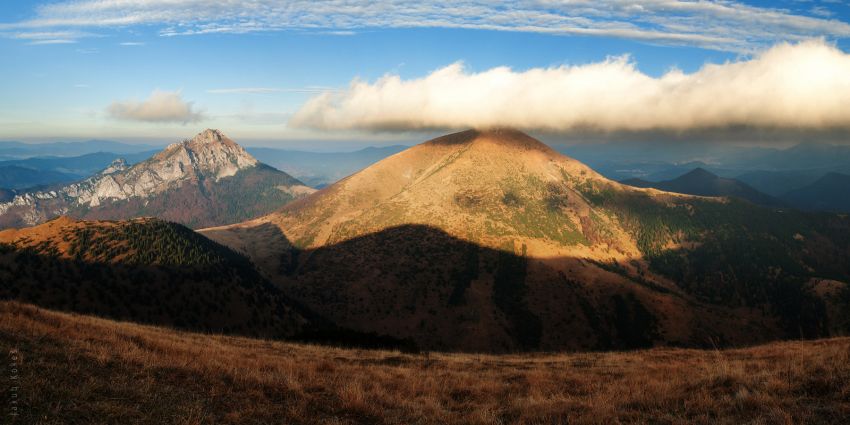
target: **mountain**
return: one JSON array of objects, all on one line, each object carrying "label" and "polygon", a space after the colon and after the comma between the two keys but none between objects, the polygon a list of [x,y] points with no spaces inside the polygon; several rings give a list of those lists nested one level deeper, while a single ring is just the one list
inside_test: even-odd
[{"label": "mountain", "polygon": [[702,168],[696,168],[672,180],[658,182],[654,182],[638,179],[623,180],[621,183],[631,186],[643,188],[653,188],[665,191],[692,195],[722,197],[734,197],[746,200],[760,205],[771,206],[780,206],[784,205],[782,201],[758,191],[743,182],[734,179],[722,178]]},{"label": "mountain", "polygon": [[105,169],[90,178],[64,187],[17,194],[12,201],[0,204],[0,228],[36,224],[59,215],[90,219],[123,219],[142,216],[154,216],[194,227],[219,225],[241,221],[271,212],[287,202],[314,191],[287,174],[259,162],[240,146],[217,130],[206,130],[193,138],[170,145],[149,159],[131,166],[126,161],[116,160]]},{"label": "mountain", "polygon": [[154,219],[138,219],[120,222],[90,222],[61,217],[34,227],[0,231],[0,282],[0,299],[13,299],[55,309],[91,314],[123,320],[172,326],[189,329],[279,338],[297,334],[308,322],[279,290],[260,276],[246,258],[179,225]]},{"label": "mountain", "polygon": [[850,213],[850,175],[838,173],[829,173],[811,184],[802,188],[790,191],[782,197],[783,200],[796,207],[805,210],[828,211]]},{"label": "mountain", "polygon": [[247,148],[248,152],[266,163],[286,172],[313,187],[322,187],[337,181],[380,160],[397,153],[408,147],[400,146],[370,147],[352,152],[309,152],[268,148]]},{"label": "mountain", "polygon": [[202,234],[249,256],[262,273],[295,300],[328,319],[357,330],[411,340],[425,349],[491,351],[633,348],[657,345],[705,346],[747,344],[778,338],[812,337],[847,331],[839,317],[846,314],[850,297],[842,297],[850,277],[850,221],[847,217],[765,209],[736,199],[698,197],[630,187],[605,178],[588,167],[513,129],[495,129],[455,133],[409,148],[267,216],[239,224],[201,230]]}]

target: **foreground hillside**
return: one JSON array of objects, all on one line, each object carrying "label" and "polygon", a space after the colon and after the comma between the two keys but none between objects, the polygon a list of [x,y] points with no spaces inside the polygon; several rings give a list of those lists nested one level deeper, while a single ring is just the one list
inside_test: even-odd
[{"label": "foreground hillside", "polygon": [[[536,354],[519,355],[403,354],[398,352],[343,349],[188,333],[48,311],[17,303],[0,302],[0,347],[17,357],[19,415],[10,423],[149,423],[153,424],[240,423],[337,424],[378,423],[490,424],[499,423],[721,423],[843,423],[850,414],[850,339],[842,338],[802,342],[788,342],[735,350],[656,349],[624,353]],[[9,376],[9,361],[4,361],[3,376]]]}]

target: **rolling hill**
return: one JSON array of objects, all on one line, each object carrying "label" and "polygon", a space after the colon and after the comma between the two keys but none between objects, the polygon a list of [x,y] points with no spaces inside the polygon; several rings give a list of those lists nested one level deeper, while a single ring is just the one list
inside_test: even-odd
[{"label": "rolling hill", "polygon": [[621,181],[621,183],[631,186],[643,188],[653,188],[665,191],[693,195],[719,197],[736,197],[757,204],[765,206],[784,206],[783,201],[760,192],[745,183],[734,179],[722,178],[702,168],[697,168],[674,179],[660,182],[654,182],[638,179],[630,179]]},{"label": "rolling hill", "polygon": [[704,346],[747,343],[793,337],[814,337],[847,331],[847,283],[850,278],[850,222],[846,217],[771,210],[733,199],[697,197],[629,187],[610,180],[519,131],[507,129],[471,130],[434,139],[389,157],[329,187],[254,221],[202,230],[205,235],[248,255],[261,272],[291,297],[330,320],[357,329],[409,340],[426,349],[492,351],[634,348],[658,345]]},{"label": "rolling hill", "polygon": [[283,293],[260,276],[247,259],[183,226],[154,219],[139,219],[118,222],[104,221],[89,222],[60,217],[35,227],[0,231],[0,299],[13,299],[54,309],[98,315],[115,319],[171,326],[186,329],[280,338],[300,333],[308,322]]},{"label": "rolling hill", "polygon": [[172,144],[149,159],[131,166],[124,161],[117,160],[92,177],[67,186],[17,194],[10,202],[0,203],[0,228],[33,225],[60,215],[66,215],[87,219],[125,219],[144,216],[153,216],[194,227],[210,226],[238,222],[269,213],[290,201],[314,191],[287,174],[259,162],[240,146],[217,130],[206,130],[191,139]]}]

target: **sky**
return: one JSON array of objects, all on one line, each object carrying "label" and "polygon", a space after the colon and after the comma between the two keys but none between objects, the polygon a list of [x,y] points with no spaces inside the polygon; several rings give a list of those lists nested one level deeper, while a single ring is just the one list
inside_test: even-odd
[{"label": "sky", "polygon": [[506,125],[568,138],[592,134],[594,139],[659,134],[679,140],[697,134],[708,139],[728,137],[731,128],[739,140],[760,133],[759,141],[783,135],[844,139],[850,119],[850,0],[808,1],[518,1],[507,3],[462,0],[453,2],[397,1],[137,0],[5,1],[0,5],[0,140],[46,141],[96,138],[126,141],[181,140],[205,128],[218,128],[244,144],[296,147],[402,143],[449,129]]}]

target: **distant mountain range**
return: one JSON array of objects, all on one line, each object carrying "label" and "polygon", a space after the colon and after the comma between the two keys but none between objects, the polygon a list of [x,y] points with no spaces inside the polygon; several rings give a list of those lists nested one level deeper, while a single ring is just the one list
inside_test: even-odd
[{"label": "distant mountain range", "polygon": [[406,146],[396,145],[384,147],[370,147],[352,152],[332,152],[328,153],[285,150],[272,148],[248,147],[247,151],[264,162],[286,172],[313,187],[320,188],[333,183],[378,161],[406,149]]},{"label": "distant mountain range", "polygon": [[107,152],[99,152],[71,157],[65,157],[49,156],[0,161],[0,187],[8,189],[22,189],[73,182],[86,178],[102,170],[115,160],[121,158],[131,165],[149,158],[158,151],[147,151],[127,154],[119,154]]},{"label": "distant mountain range", "polygon": [[140,144],[131,144],[101,140],[88,140],[90,141],[72,142],[26,143],[11,141],[0,141],[0,160],[8,160],[47,156],[58,157],[70,157],[102,152],[108,152],[125,155],[158,150],[162,148],[154,145]]},{"label": "distant mountain range", "polygon": [[736,179],[763,193],[778,198],[790,191],[809,185],[830,172],[850,174],[850,146],[821,144],[808,142],[799,144],[786,149],[730,146],[719,144],[634,143],[601,143],[559,147],[560,151],[583,161],[606,177],[620,181],[634,178],[652,182],[671,180],[696,168],[703,168],[721,177]]},{"label": "distant mountain range", "polygon": [[665,191],[700,196],[711,196],[734,197],[746,200],[763,206],[785,206],[783,201],[760,192],[745,183],[734,179],[722,178],[701,168],[697,168],[672,180],[653,182],[640,179],[628,179],[620,182],[630,186],[645,188],[653,188]]},{"label": "distant mountain range", "polygon": [[308,194],[314,190],[287,174],[259,162],[240,146],[216,130],[207,130],[190,139],[170,145],[151,158],[131,166],[125,160],[117,160],[92,177],[66,186],[16,194],[12,200],[0,204],[0,227],[34,225],[60,215],[94,219],[123,219],[144,216],[154,216],[195,227],[220,225],[249,219],[273,211],[289,201]]},{"label": "distant mountain range", "polygon": [[837,173],[829,173],[809,185],[802,188],[790,191],[783,196],[783,200],[798,208],[805,210],[820,211],[826,211],[850,213],[850,175]]},{"label": "distant mountain range", "polygon": [[806,185],[787,192],[778,197],[774,197],[761,192],[743,182],[736,179],[722,178],[701,168],[697,168],[674,179],[666,181],[655,182],[638,179],[627,179],[620,182],[630,186],[645,188],[653,188],[664,191],[701,196],[711,196],[734,197],[746,200],[760,205],[772,207],[791,207],[807,211],[850,212],[850,175],[838,173],[828,173],[822,177]]}]

